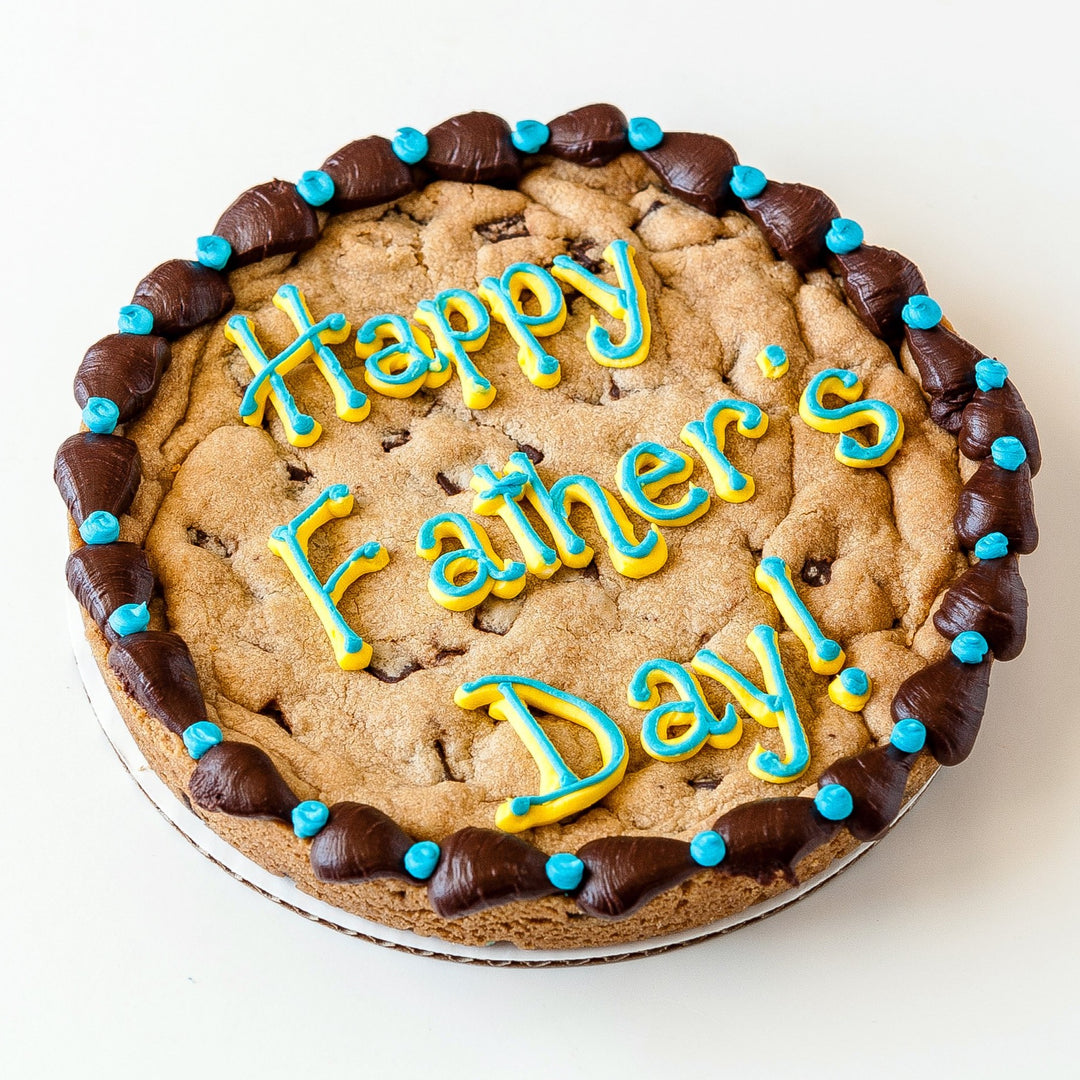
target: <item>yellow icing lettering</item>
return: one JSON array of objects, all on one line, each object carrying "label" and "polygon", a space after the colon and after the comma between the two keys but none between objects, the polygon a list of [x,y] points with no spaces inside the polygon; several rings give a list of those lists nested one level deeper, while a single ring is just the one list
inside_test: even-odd
[{"label": "yellow icing lettering", "polygon": [[623,323],[624,331],[621,343],[616,346],[610,334],[593,316],[586,340],[587,349],[597,362],[607,367],[628,368],[642,363],[647,357],[651,339],[651,326],[646,294],[634,261],[635,249],[623,240],[615,240],[603,251],[603,258],[614,268],[618,283],[617,288],[565,256],[556,256],[553,263],[552,275],[576,289],[613,318]]},{"label": "yellow icing lettering", "polygon": [[379,315],[366,321],[358,331],[355,346],[356,355],[365,361],[365,382],[382,395],[398,398],[409,398],[423,386],[435,388],[442,385],[452,376],[450,361],[443,355],[436,356],[427,338],[418,334],[405,318],[397,315]]},{"label": "yellow icing lettering", "polygon": [[363,420],[369,414],[370,404],[365,394],[356,389],[328,345],[343,342],[351,332],[350,324],[342,314],[333,314],[315,323],[312,317],[303,294],[295,285],[284,284],[274,294],[273,303],[288,315],[299,336],[287,347],[271,360],[256,336],[253,319],[238,314],[229,319],[224,330],[225,338],[237,347],[248,363],[254,377],[245,390],[239,411],[244,423],[261,427],[268,401],[280,419],[289,444],[304,447],[312,445],[321,436],[322,428],[312,417],[301,412],[284,381],[284,376],[310,356],[334,394],[337,416],[352,423]]},{"label": "yellow icing lettering", "polygon": [[[876,399],[859,400],[863,391],[863,385],[854,372],[846,369],[833,368],[822,371],[811,380],[802,394],[799,410],[801,417],[807,425],[818,431],[841,434],[834,452],[837,461],[854,468],[871,468],[885,465],[892,459],[902,443],[904,431],[903,417],[894,407]],[[863,427],[874,427],[877,437],[875,443],[864,445],[845,433]],[[828,408],[823,403],[825,396],[832,394],[849,403],[839,408]]]},{"label": "yellow icing lettering", "polygon": [[[457,372],[466,406],[473,410],[489,407],[496,395],[496,389],[474,364],[469,354],[482,348],[488,338],[490,319],[487,310],[476,296],[462,289],[451,289],[440,293],[432,300],[423,300],[418,304],[414,317],[415,321],[427,328],[433,338],[438,355],[447,365],[452,365]],[[456,329],[450,321],[455,314],[465,323],[464,329]]]},{"label": "yellow icing lettering", "polygon": [[764,377],[770,379],[778,379],[787,373],[790,365],[786,352],[781,346],[773,344],[765,347],[756,355],[756,361]]},{"label": "yellow icing lettering", "polygon": [[872,694],[872,682],[866,672],[859,668],[849,668],[842,671],[830,681],[828,692],[831,700],[845,710],[851,712],[860,712]]},{"label": "yellow icing lettering", "polygon": [[768,428],[768,416],[756,405],[736,399],[720,399],[709,408],[703,421],[693,421],[686,424],[680,435],[682,442],[691,447],[704,461],[713,481],[717,496],[728,502],[737,503],[745,501],[753,496],[755,488],[753,479],[736,469],[724,453],[727,427],[734,422],[739,434],[749,438],[759,439]]},{"label": "yellow icing lettering", "polygon": [[[480,284],[479,295],[489,305],[493,319],[504,325],[518,347],[518,362],[529,381],[541,388],[547,389],[556,386],[562,377],[559,362],[542,348],[538,339],[557,333],[564,325],[566,314],[565,300],[557,282],[546,270],[533,264],[521,262],[510,265],[499,278],[488,277]],[[522,295],[526,290],[533,295],[539,307],[538,314],[526,314]]]},{"label": "yellow icing lettering", "polygon": [[[726,749],[738,743],[742,733],[742,723],[732,704],[728,703],[722,719],[717,718],[705,698],[701,686],[694,674],[672,661],[656,659],[647,662],[638,669],[628,688],[628,703],[633,708],[650,710],[642,722],[640,737],[642,747],[651,756],[659,760],[672,762],[686,759],[694,755],[705,745]],[[679,696],[677,701],[661,704],[658,686],[670,684]],[[677,734],[672,733],[673,727],[686,729]]]},{"label": "yellow icing lettering", "polygon": [[655,502],[656,496],[667,487],[686,481],[692,474],[694,466],[689,456],[677,450],[672,450],[654,442],[641,442],[622,455],[616,474],[617,489],[631,508],[649,522],[679,526],[690,524],[709,510],[711,499],[704,489],[691,484],[685,495],[675,503],[665,505]]},{"label": "yellow icing lettering", "polygon": [[[511,598],[518,595],[525,585],[525,565],[519,562],[504,562],[494,553],[488,535],[482,526],[471,522],[460,513],[445,513],[432,518],[424,523],[417,536],[416,546],[417,554],[433,563],[428,580],[428,590],[433,599],[442,606],[452,611],[464,611],[476,606],[491,593],[500,598]],[[461,548],[443,552],[443,541],[451,538],[460,542]],[[463,575],[472,575],[463,581]]]},{"label": "yellow icing lettering", "polygon": [[760,588],[771,596],[782,618],[803,644],[811,667],[817,674],[834,675],[844,666],[845,654],[839,644],[825,636],[794,588],[790,572],[783,559],[776,557],[767,557],[762,559],[755,572],[755,581]]},{"label": "yellow icing lettering", "polygon": [[[562,562],[571,567],[583,567],[593,559],[594,552],[570,525],[569,514],[573,504],[583,504],[590,510],[607,544],[610,558],[617,572],[626,577],[640,578],[656,572],[667,560],[667,547],[660,530],[653,524],[642,541],[638,541],[626,513],[611,493],[590,477],[577,475],[562,478],[548,490],[539,477],[532,462],[523,452],[510,454],[506,471],[501,476],[485,465],[474,467],[471,485],[475,493],[472,511],[487,516],[498,515],[504,520],[522,551],[528,568],[539,577],[550,577]],[[550,531],[555,547],[554,552],[538,535],[518,503],[525,497]]]},{"label": "yellow icing lettering", "polygon": [[[537,680],[506,675],[495,675],[464,684],[455,692],[455,703],[465,709],[486,708],[492,719],[509,722],[535,762],[540,774],[539,794],[506,799],[496,810],[495,825],[504,831],[515,832],[556,822],[593,804],[616,786],[624,775],[628,757],[626,740],[618,726],[604,713],[589,702]],[[530,706],[542,712],[581,725],[596,739],[601,758],[601,768],[585,778],[579,777],[568,767],[531,711]]]},{"label": "yellow icing lettering", "polygon": [[709,650],[699,650],[690,663],[695,671],[719,682],[729,691],[743,709],[762,726],[779,728],[785,751],[783,758],[757,744],[748,762],[748,767],[752,774],[765,781],[783,784],[796,779],[808,768],[810,758],[808,742],[782,665],[776,630],[759,623],[746,638],[746,645],[759,663],[766,690],[762,692],[731,665]]},{"label": "yellow icing lettering", "polygon": [[333,519],[347,517],[352,511],[353,497],[344,484],[327,487],[312,504],[286,525],[275,527],[267,544],[273,553],[283,559],[311,603],[331,642],[338,664],[347,671],[366,668],[371,658],[371,646],[345,622],[337,607],[346,589],[361,576],[382,569],[388,562],[387,551],[376,541],[361,545],[338,566],[324,584],[317,577],[308,558],[308,541],[316,530]]}]

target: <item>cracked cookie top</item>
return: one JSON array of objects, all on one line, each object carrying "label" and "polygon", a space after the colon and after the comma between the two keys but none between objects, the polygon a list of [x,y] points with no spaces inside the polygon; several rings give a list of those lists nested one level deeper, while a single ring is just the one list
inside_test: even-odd
[{"label": "cracked cookie top", "polygon": [[[338,419],[327,382],[313,363],[301,363],[285,377],[299,408],[322,425],[317,442],[294,446],[274,409],[255,427],[238,412],[252,368],[218,321],[178,338],[154,404],[124,432],[138,447],[144,474],[120,538],[143,542],[161,589],[151,604],[152,626],[178,632],[188,644],[210,716],[230,738],[263,747],[298,798],[379,807],[412,836],[437,840],[466,827],[492,828],[501,803],[537,791],[537,763],[516,727],[454,702],[459,687],[498,674],[540,681],[594,705],[618,727],[628,748],[624,777],[596,802],[527,833],[543,852],[573,851],[600,837],[647,834],[689,840],[740,803],[808,790],[833,763],[889,738],[896,689],[948,647],[928,623],[934,602],[965,566],[952,523],[961,487],[954,438],[931,420],[920,383],[851,309],[834,274],[779,261],[756,223],[740,211],[714,216],[667,193],[643,156],[626,154],[599,168],[554,159],[527,172],[514,189],[440,180],[389,204],[337,214],[326,221],[317,243],[299,255],[273,255],[229,273],[235,316],[248,317],[269,357],[290,347],[297,329],[272,301],[283,284],[299,288],[314,319],[341,312],[356,327],[381,314],[411,318],[419,301],[451,289],[472,291],[521,262],[549,269],[560,255],[612,283],[617,279],[603,253],[617,240],[630,245],[648,307],[652,338],[644,362],[624,369],[597,364],[586,344],[594,320],[618,341],[621,322],[565,283],[565,324],[542,341],[562,371],[557,385],[542,389],[525,377],[510,330],[495,320],[474,362],[497,392],[486,408],[467,408],[457,379],[398,398],[370,390],[350,341],[330,346],[354,384],[367,390],[371,410],[359,423]],[[713,496],[708,510],[686,525],[657,524],[668,553],[663,567],[638,578],[618,573],[595,515],[577,505],[568,520],[596,555],[583,566],[563,565],[546,579],[527,572],[520,592],[449,611],[428,592],[432,564],[416,554],[417,534],[430,519],[455,512],[483,527],[503,562],[523,558],[504,520],[473,513],[478,466],[503,475],[513,454],[523,454],[548,489],[564,477],[586,476],[616,494],[621,460],[638,443],[680,448],[680,433],[722,399],[751,403],[768,416],[767,431],[749,439],[730,429],[725,452],[733,468],[754,481],[753,497],[738,502],[721,499],[704,464],[655,498],[675,504],[696,486]],[[642,710],[629,707],[626,693],[641,665],[657,658],[685,667],[702,652],[715,654],[755,684],[762,673],[747,640],[758,626],[772,627],[810,756],[807,768],[783,788],[749,767],[758,750],[785,758],[784,731],[746,716],[739,741],[717,739],[683,760],[659,759],[642,747]],[[312,532],[307,555],[320,582],[360,546],[377,540],[389,561],[344,591],[336,608],[371,649],[365,669],[342,669],[308,597],[267,540],[332,485],[346,486],[353,512]],[[836,459],[837,433],[815,429],[800,416],[800,402],[814,377],[834,368],[856,373],[864,400],[884,401],[902,416],[903,439],[893,458],[880,468],[853,468]],[[755,572],[779,557],[813,621],[874,687],[862,708],[842,707]],[[559,758],[580,778],[600,771],[604,754],[589,729],[534,708]],[[698,685],[716,718],[738,697],[704,677]],[[768,345],[782,348],[788,368],[773,379],[758,359]],[[626,507],[635,542],[651,524]],[[523,311],[536,311],[538,299],[527,291]]]}]

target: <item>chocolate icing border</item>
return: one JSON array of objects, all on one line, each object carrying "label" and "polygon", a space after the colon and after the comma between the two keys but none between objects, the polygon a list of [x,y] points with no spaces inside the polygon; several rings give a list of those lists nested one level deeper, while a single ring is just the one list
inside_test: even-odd
[{"label": "chocolate icing border", "polygon": [[[670,866],[658,864],[651,854],[657,840],[670,847],[684,842],[657,837],[613,837],[590,842],[580,850],[588,869],[580,886],[563,894],[576,898],[580,910],[595,917],[622,918],[693,874],[738,874],[761,880],[780,875],[794,883],[796,864],[843,826],[823,819],[809,797],[790,796],[779,799],[763,799],[740,805],[719,818],[713,828],[729,839],[729,855],[717,868],[687,867],[682,858],[669,858]],[[240,816],[272,816],[284,821],[289,800],[298,801],[266,753],[253,746],[234,742],[223,744],[193,768],[188,787],[201,806]],[[850,255],[832,256],[825,250],[801,272],[826,266],[839,275],[850,306],[868,329],[892,347],[900,365],[898,327],[906,284],[923,282],[916,266],[896,252],[865,245]],[[455,890],[454,902],[440,902],[440,914],[449,919],[547,891],[537,879],[538,866],[548,857],[524,840],[516,838],[524,853],[519,881],[514,880],[513,863],[501,858],[498,868],[486,866],[482,853],[490,847],[505,848],[503,843],[477,841],[488,830],[462,829],[441,840],[442,856],[431,883],[478,880],[496,871],[500,888],[469,893]],[[953,348],[939,357],[931,344],[920,349],[917,364],[934,421],[958,437],[958,454],[963,455],[968,405],[975,393],[972,373],[957,370],[956,334],[946,325]],[[833,764],[827,773],[863,773],[866,779],[856,794],[854,822],[874,820],[873,830],[864,826],[854,834],[876,832],[881,823],[891,824],[899,807],[894,782],[876,774],[891,757],[880,744]],[[198,294],[217,281],[217,296],[167,296],[166,282],[161,283],[164,327],[153,329],[169,338],[220,317],[233,301],[224,280],[202,266],[174,261],[154,270],[135,293],[138,300],[148,279],[167,267],[180,266],[191,276],[207,278]],[[947,687],[934,687],[927,703],[943,714],[955,714],[954,727],[964,749],[957,753],[952,730],[942,732],[936,723],[925,750],[904,757],[908,768],[921,753],[928,753],[940,764],[955,764],[968,755],[981,722],[985,693],[975,694],[969,708]],[[785,234],[771,235],[770,223],[744,204],[762,201],[762,195],[742,201],[722,188],[715,191],[708,192],[670,190],[679,198],[707,212],[733,205],[750,214],[778,254],[800,223],[784,218]],[[474,168],[509,155],[505,146],[485,147],[483,137],[495,131],[500,139],[507,141],[489,114],[472,113],[453,117],[439,127],[452,126],[469,137],[461,141],[478,156]],[[669,155],[684,145],[694,160],[666,162],[662,174],[685,175],[699,169],[698,150],[707,142],[714,154],[724,147],[737,163],[735,151],[716,137],[672,132],[667,149]],[[1022,488],[1013,506],[1029,533],[1035,530],[1029,478],[1039,465],[1036,458],[1034,471],[1026,467],[1007,477],[995,477],[998,486]],[[983,419],[997,411],[1004,426],[1018,410],[1035,431],[1022,400],[1010,383],[1010,395],[980,395]],[[898,720],[906,697],[923,698],[929,666],[902,683],[891,705]],[[963,509],[974,492],[961,496],[956,519],[957,540],[970,552],[975,540]],[[192,688],[168,686],[169,669],[157,673],[156,699],[165,706],[175,690],[188,702]],[[561,122],[572,120],[579,125],[592,109],[595,115],[621,115],[613,106],[590,106],[554,120],[550,127],[557,132]],[[1012,570],[1017,558],[1012,554],[1006,559],[978,563],[988,581],[987,590],[993,594],[997,568]],[[157,371],[153,391],[124,404],[123,420],[134,419],[149,403],[161,374]],[[986,683],[993,660],[992,652],[969,674],[974,681]],[[543,157],[577,157],[552,146],[551,152],[524,158],[522,171]],[[608,155],[581,154],[587,167],[596,167],[608,160]],[[76,389],[84,397],[90,392],[93,372],[85,372],[87,377]],[[124,381],[127,371],[102,372],[102,380]],[[798,800],[780,817],[770,811],[773,805]],[[69,490],[61,490],[69,507],[82,493]],[[604,902],[598,908],[593,895],[603,879]],[[643,159],[665,158],[662,141],[658,153],[642,151]],[[950,656],[937,663],[954,670],[960,666]],[[260,791],[264,799],[247,800],[245,791]],[[984,473],[994,466],[985,459],[976,471]],[[163,723],[175,732],[176,726],[154,709]],[[586,144],[593,136],[582,130],[579,139]],[[923,335],[932,342],[948,335]],[[113,497],[122,502],[127,492],[115,492]],[[273,792],[272,806],[264,800],[267,791]],[[970,355],[979,352],[960,340]],[[875,805],[874,794],[889,805]],[[329,213],[345,211],[330,204]],[[740,831],[748,832],[743,843],[738,839]],[[250,771],[257,756],[257,776]],[[471,163],[461,161],[460,168],[467,170]],[[401,878],[413,881],[402,869]]]}]

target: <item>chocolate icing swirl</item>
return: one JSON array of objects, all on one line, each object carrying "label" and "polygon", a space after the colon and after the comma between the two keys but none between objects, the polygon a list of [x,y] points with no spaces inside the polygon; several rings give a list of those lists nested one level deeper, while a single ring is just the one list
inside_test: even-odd
[{"label": "chocolate icing swirl", "polygon": [[892,345],[902,338],[904,328],[901,313],[910,296],[926,293],[926,284],[917,266],[901,254],[884,248],[864,244],[852,252],[833,256],[846,297],[858,316],[875,335]]},{"label": "chocolate icing swirl", "polygon": [[127,635],[116,641],[109,650],[108,663],[129,695],[149,714],[157,719],[170,731],[180,735],[193,724],[207,719],[204,699],[188,647],[180,635],[167,631],[148,630]]},{"label": "chocolate icing swirl", "polygon": [[660,177],[666,189],[700,210],[715,215],[731,200],[729,185],[733,167],[739,162],[734,149],[724,140],[715,136],[680,132],[664,133],[663,141],[653,149],[642,152],[642,156]]},{"label": "chocolate icing swirl", "polygon": [[513,901],[535,899],[555,894],[559,891],[549,881],[546,874],[547,855],[517,836],[497,831],[470,827],[452,834],[443,841],[439,863],[428,884],[428,896],[434,911],[444,918],[452,919]]},{"label": "chocolate icing swirl", "polygon": [[1002,387],[986,391],[976,390],[963,411],[959,427],[958,443],[962,454],[972,460],[981,460],[989,456],[993,442],[999,437],[1014,436],[1024,445],[1031,476],[1038,474],[1042,462],[1040,445],[1034,422],[1021,396],[1009,379]]},{"label": "chocolate icing swirl", "polygon": [[301,198],[293,184],[279,180],[273,180],[245,191],[226,209],[214,227],[214,234],[227,240],[233,249],[227,267],[232,270],[275,255],[305,251],[314,246],[321,232],[316,211]]},{"label": "chocolate icing swirl", "polygon": [[628,149],[627,135],[628,125],[625,115],[616,107],[606,104],[592,104],[559,116],[549,122],[549,141],[540,152],[587,167],[598,167],[607,164]]},{"label": "chocolate icing swirl", "polygon": [[950,766],[961,763],[969,756],[979,731],[987,697],[992,660],[990,654],[979,664],[965,664],[948,652],[945,656],[910,676],[900,687],[892,703],[892,714],[895,721],[911,718],[919,719],[925,726],[927,733],[927,749],[940,764]]},{"label": "chocolate icing swirl", "polygon": [[404,871],[403,860],[412,843],[411,838],[386,814],[374,807],[354,802],[340,802],[331,806],[328,822],[311,842],[310,861],[315,877],[321,881],[351,884],[382,877],[394,877],[409,881],[414,880]]},{"label": "chocolate icing swirl", "polygon": [[121,436],[82,432],[71,436],[61,444],[54,461],[54,480],[75,523],[80,526],[89,514],[96,511],[106,511],[118,517],[130,507],[141,478],[141,463],[135,443]]},{"label": "chocolate icing swirl", "polygon": [[985,458],[961,492],[954,523],[956,531],[963,545],[971,551],[978,539],[992,532],[1001,532],[1008,538],[1011,551],[1021,554],[1031,553],[1038,546],[1039,532],[1035,516],[1029,465],[1025,461],[1015,470],[1006,470],[996,465],[992,458]]},{"label": "chocolate icing swirl", "polygon": [[831,838],[840,829],[840,823],[827,820],[818,812],[812,799],[797,797],[766,798],[738,806],[721,816],[713,826],[725,841],[727,852],[719,868],[726,874],[748,876],[763,885],[770,884],[779,873],[790,885],[798,884],[795,869],[800,861],[813,850]]},{"label": "chocolate icing swirl", "polygon": [[663,837],[616,836],[602,838],[588,842],[576,853],[586,866],[584,883],[576,899],[579,907],[589,914],[600,918],[617,919],[630,914],[658,895],[675,886],[702,869],[690,856],[690,845],[685,841]]},{"label": "chocolate icing swirl", "polygon": [[291,813],[299,801],[281,776],[270,757],[258,747],[247,743],[228,741],[209,748],[199,760],[189,782],[189,792],[194,803],[206,810],[238,816],[277,819],[291,825]]},{"label": "chocolate icing swirl", "polygon": [[928,330],[905,326],[905,336],[909,352],[920,374],[923,390],[930,397],[929,408],[930,416],[939,426],[953,434],[960,430],[961,415],[976,389],[975,366],[984,354],[944,325],[940,325]]},{"label": "chocolate icing swirl", "polygon": [[856,755],[836,762],[822,774],[818,785],[841,784],[851,793],[854,806],[853,812],[843,823],[855,838],[863,842],[874,840],[885,832],[895,820],[900,810],[909,774],[917,755],[903,752],[889,743],[862,751]]},{"label": "chocolate icing swirl", "polygon": [[72,552],[67,559],[65,574],[69,588],[79,603],[88,613],[111,644],[120,638],[108,623],[108,616],[121,605],[149,602],[154,580],[145,552],[136,544],[125,542],[115,542],[110,544],[86,545]]},{"label": "chocolate icing swirl", "polygon": [[788,261],[802,274],[822,265],[825,249],[825,237],[834,219],[840,216],[837,206],[824,192],[806,185],[770,181],[759,196],[743,200],[746,212],[760,228],[779,257]]},{"label": "chocolate icing swirl", "polygon": [[145,306],[153,315],[155,333],[173,339],[216,319],[232,307],[234,300],[232,292],[222,274],[199,263],[185,260],[170,260],[153,269],[138,285],[131,302]]},{"label": "chocolate icing swirl", "polygon": [[1007,661],[1019,656],[1026,642],[1028,601],[1027,592],[1019,572],[1019,559],[1014,553],[1004,557],[981,562],[971,567],[947,592],[934,616],[934,625],[943,636],[952,639],[962,632],[972,630],[984,635],[996,659]]},{"label": "chocolate icing swirl", "polygon": [[520,158],[511,140],[511,129],[502,118],[486,112],[473,112],[453,117],[427,132],[428,152],[423,161],[424,167],[441,179],[470,183],[481,183],[504,187],[514,185],[521,174]]},{"label": "chocolate icing swirl", "polygon": [[74,394],[80,408],[84,407],[91,396],[112,400],[119,410],[119,422],[123,423],[139,415],[150,403],[170,362],[171,350],[165,338],[155,334],[145,335],[116,333],[106,336],[88,349],[75,375]]},{"label": "chocolate icing swirl", "polygon": [[329,157],[320,168],[333,179],[335,190],[327,209],[337,212],[356,210],[396,200],[413,191],[416,186],[413,170],[393,153],[391,142],[380,136],[372,136],[348,144]]}]

